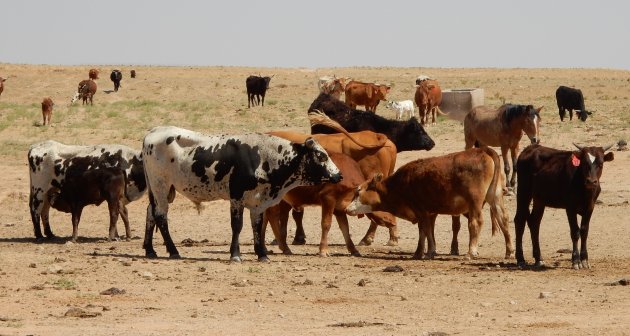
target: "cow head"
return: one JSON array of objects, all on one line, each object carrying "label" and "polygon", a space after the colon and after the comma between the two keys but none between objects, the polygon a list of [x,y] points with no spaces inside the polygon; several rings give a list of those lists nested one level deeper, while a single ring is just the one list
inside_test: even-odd
[{"label": "cow head", "polygon": [[389,92],[391,88],[389,85],[377,85],[377,89],[376,93],[379,100],[386,100],[386,97]]},{"label": "cow head", "polygon": [[331,159],[323,147],[315,140],[309,137],[303,144],[295,144],[295,146],[299,146],[298,152],[304,153],[303,168],[305,175],[306,182],[310,184],[316,184],[324,182],[338,183],[342,178],[341,172]]},{"label": "cow head", "polygon": [[71,100],[70,104],[68,105],[71,105],[80,98],[81,95],[80,92],[76,92],[72,99]]},{"label": "cow head", "polygon": [[403,151],[418,150],[430,150],[435,146],[434,142],[426,132],[415,117],[414,117],[404,122],[401,128],[397,133],[393,141],[396,145],[399,152]]},{"label": "cow head", "polygon": [[599,186],[599,180],[603,171],[603,163],[614,160],[614,154],[610,152],[603,154],[613,146],[611,145],[604,148],[595,146],[596,147],[583,147],[574,143],[574,146],[580,151],[572,153],[571,160],[571,164],[577,167],[584,179],[585,187],[590,188],[595,188]]},{"label": "cow head", "polygon": [[272,75],[270,78],[269,76],[263,77],[263,78],[265,82],[266,88],[267,89],[269,89],[269,84],[272,77],[276,75]]},{"label": "cow head", "polygon": [[585,122],[589,115],[593,114],[592,113],[591,111],[581,110],[577,110],[576,112],[577,116],[581,121]]},{"label": "cow head", "polygon": [[364,182],[355,189],[355,194],[353,199],[345,209],[347,214],[354,216],[373,212],[375,207],[377,207],[381,202],[379,191],[380,185],[382,184],[383,176],[380,172],[370,179],[370,180]]}]

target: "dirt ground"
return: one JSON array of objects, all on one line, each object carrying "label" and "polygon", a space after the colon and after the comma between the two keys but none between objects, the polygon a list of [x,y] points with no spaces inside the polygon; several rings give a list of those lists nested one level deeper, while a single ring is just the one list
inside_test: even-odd
[{"label": "dirt ground", "polygon": [[[319,208],[305,209],[306,246],[291,246],[294,256],[281,255],[277,247],[269,244],[271,263],[257,263],[252,244],[252,232],[246,220],[240,239],[244,260],[241,264],[229,264],[229,204],[225,201],[208,202],[199,216],[192,203],[179,196],[169,212],[171,232],[183,259],[169,260],[160,235],[155,235],[159,259],[145,259],[142,244],[147,197],[128,206],[133,233],[131,241],[107,242],[107,206],[85,208],[79,230],[79,243],[70,243],[71,228],[70,215],[52,211],[52,230],[61,238],[39,244],[35,243],[28,207],[29,188],[26,155],[29,144],[48,138],[71,144],[120,143],[140,149],[143,134],[152,126],[171,124],[204,132],[239,132],[281,129],[309,130],[305,111],[317,94],[316,79],[323,75],[349,76],[360,80],[392,83],[391,100],[413,99],[415,77],[423,73],[438,79],[443,88],[485,88],[486,105],[498,106],[502,101],[544,105],[541,139],[548,146],[570,150],[572,143],[607,145],[630,137],[630,72],[613,70],[365,68],[305,69],[265,69],[222,67],[135,67],[139,78],[129,79],[130,66],[119,67],[125,76],[119,93],[106,93],[114,88],[108,76],[113,66],[99,66],[101,73],[93,106],[67,105],[79,81],[86,78],[90,67],[61,67],[0,64],[0,76],[8,78],[0,100],[0,253],[0,335],[269,335],[290,334],[325,335],[630,335],[630,288],[623,279],[630,279],[630,253],[627,247],[630,191],[630,152],[615,150],[615,160],[606,164],[601,180],[602,192],[591,223],[589,250],[591,269],[578,271],[571,269],[569,229],[564,210],[546,209],[541,228],[541,250],[547,266],[541,269],[517,269],[514,259],[504,259],[503,237],[491,235],[488,212],[482,232],[479,258],[472,260],[448,255],[451,235],[450,217],[438,217],[436,237],[439,255],[433,260],[410,260],[419,238],[416,226],[399,219],[401,239],[398,247],[385,246],[388,234],[380,227],[373,246],[359,246],[362,257],[349,257],[339,230],[333,227],[329,235],[332,257],[317,257],[320,228]],[[432,151],[399,153],[398,166],[418,158],[440,155],[464,149],[462,124],[442,117],[437,124],[425,128],[437,144]],[[554,89],[561,84],[583,89],[587,108],[597,110],[584,124],[578,120],[560,122],[555,104]],[[264,106],[247,109],[244,81],[248,74],[274,75]],[[56,103],[52,127],[41,127],[40,101],[50,95]],[[351,233],[356,244],[369,226],[366,219],[350,218]],[[465,226],[460,234],[460,252],[466,253],[468,234]],[[525,233],[525,256],[532,262],[529,232]],[[376,113],[393,118],[395,113],[381,104]],[[515,196],[505,197],[512,218],[515,210]],[[397,272],[384,271],[398,265]]]}]

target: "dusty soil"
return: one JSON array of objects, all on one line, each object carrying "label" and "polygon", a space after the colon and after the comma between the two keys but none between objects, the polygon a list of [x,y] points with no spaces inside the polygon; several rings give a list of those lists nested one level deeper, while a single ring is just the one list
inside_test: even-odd
[{"label": "dusty soil", "polygon": [[[589,242],[591,270],[571,270],[569,230],[564,210],[547,209],[541,228],[541,249],[547,265],[544,269],[517,269],[514,259],[504,259],[503,237],[491,235],[488,213],[481,237],[480,258],[473,260],[448,255],[451,231],[449,217],[439,217],[436,229],[439,255],[433,260],[410,260],[418,239],[417,227],[400,219],[400,246],[388,247],[386,230],[380,228],[373,246],[359,246],[362,257],[349,257],[339,230],[331,229],[332,257],[317,257],[320,217],[318,208],[306,208],[307,246],[292,246],[294,255],[271,254],[271,263],[258,263],[253,252],[251,228],[246,224],[240,238],[245,261],[239,264],[229,264],[229,207],[226,201],[209,202],[201,215],[180,195],[169,212],[171,232],[183,258],[169,261],[159,234],[155,236],[159,259],[145,259],[141,245],[147,197],[129,205],[133,234],[131,241],[107,242],[107,210],[105,206],[85,208],[81,224],[79,243],[70,243],[71,227],[69,215],[52,212],[52,230],[61,238],[36,245],[28,209],[28,180],[26,153],[29,144],[46,138],[75,144],[122,143],[138,148],[143,135],[153,125],[172,124],[205,132],[238,132],[282,129],[309,130],[305,110],[317,94],[316,79],[322,75],[350,76],[358,79],[393,83],[391,99],[412,99],[414,77],[425,73],[439,79],[443,88],[484,87],[487,105],[497,106],[503,101],[543,105],[542,143],[552,147],[570,149],[572,142],[606,145],[630,136],[630,72],[609,70],[365,68],[295,69],[136,67],[138,78],[131,80],[128,75],[130,67],[121,67],[125,76],[119,93],[105,93],[114,87],[108,78],[113,66],[100,66],[101,76],[93,107],[66,106],[79,81],[87,77],[89,67],[31,66],[0,64],[0,77],[10,76],[0,100],[0,255],[0,335],[119,335],[200,334],[233,335],[323,334],[410,335],[482,334],[533,335],[586,334],[629,335],[630,287],[619,284],[619,280],[630,278],[630,253],[627,247],[630,188],[628,168],[630,152],[615,151],[615,160],[605,165],[601,182],[603,190],[591,223]],[[397,165],[419,158],[444,154],[464,148],[461,123],[443,118],[426,129],[438,145],[431,151],[400,153]],[[560,123],[553,95],[558,84],[583,88],[587,107],[597,111],[584,123],[574,120]],[[265,107],[247,108],[244,85],[247,74],[274,74]],[[52,127],[41,127],[40,101],[50,95],[56,103]],[[364,235],[368,222],[364,219],[351,218],[351,232],[356,243]],[[460,234],[460,252],[466,251],[467,229]],[[531,263],[531,244],[526,230],[525,253]],[[392,118],[395,113],[381,105],[376,112]],[[509,195],[506,202],[512,215],[515,208],[515,198]],[[400,266],[400,272],[384,272],[389,266]]]}]

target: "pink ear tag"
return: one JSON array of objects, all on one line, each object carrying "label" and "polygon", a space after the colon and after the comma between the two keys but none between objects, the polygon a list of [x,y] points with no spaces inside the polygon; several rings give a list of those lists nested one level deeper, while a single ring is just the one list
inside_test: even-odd
[{"label": "pink ear tag", "polygon": [[578,167],[580,164],[580,159],[573,154],[572,153],[571,161],[572,159],[572,164],[576,167]]}]

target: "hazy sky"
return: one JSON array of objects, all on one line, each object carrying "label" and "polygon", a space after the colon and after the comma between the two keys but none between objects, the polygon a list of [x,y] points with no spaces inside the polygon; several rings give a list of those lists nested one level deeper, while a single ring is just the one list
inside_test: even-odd
[{"label": "hazy sky", "polygon": [[442,67],[577,67],[630,69],[630,1],[589,0],[477,1],[456,0],[408,1],[379,0],[346,1],[342,0],[292,1],[211,1],[55,0],[0,0],[0,62],[71,65],[82,64],[189,65],[213,65],[275,67],[336,67],[359,66]]}]

